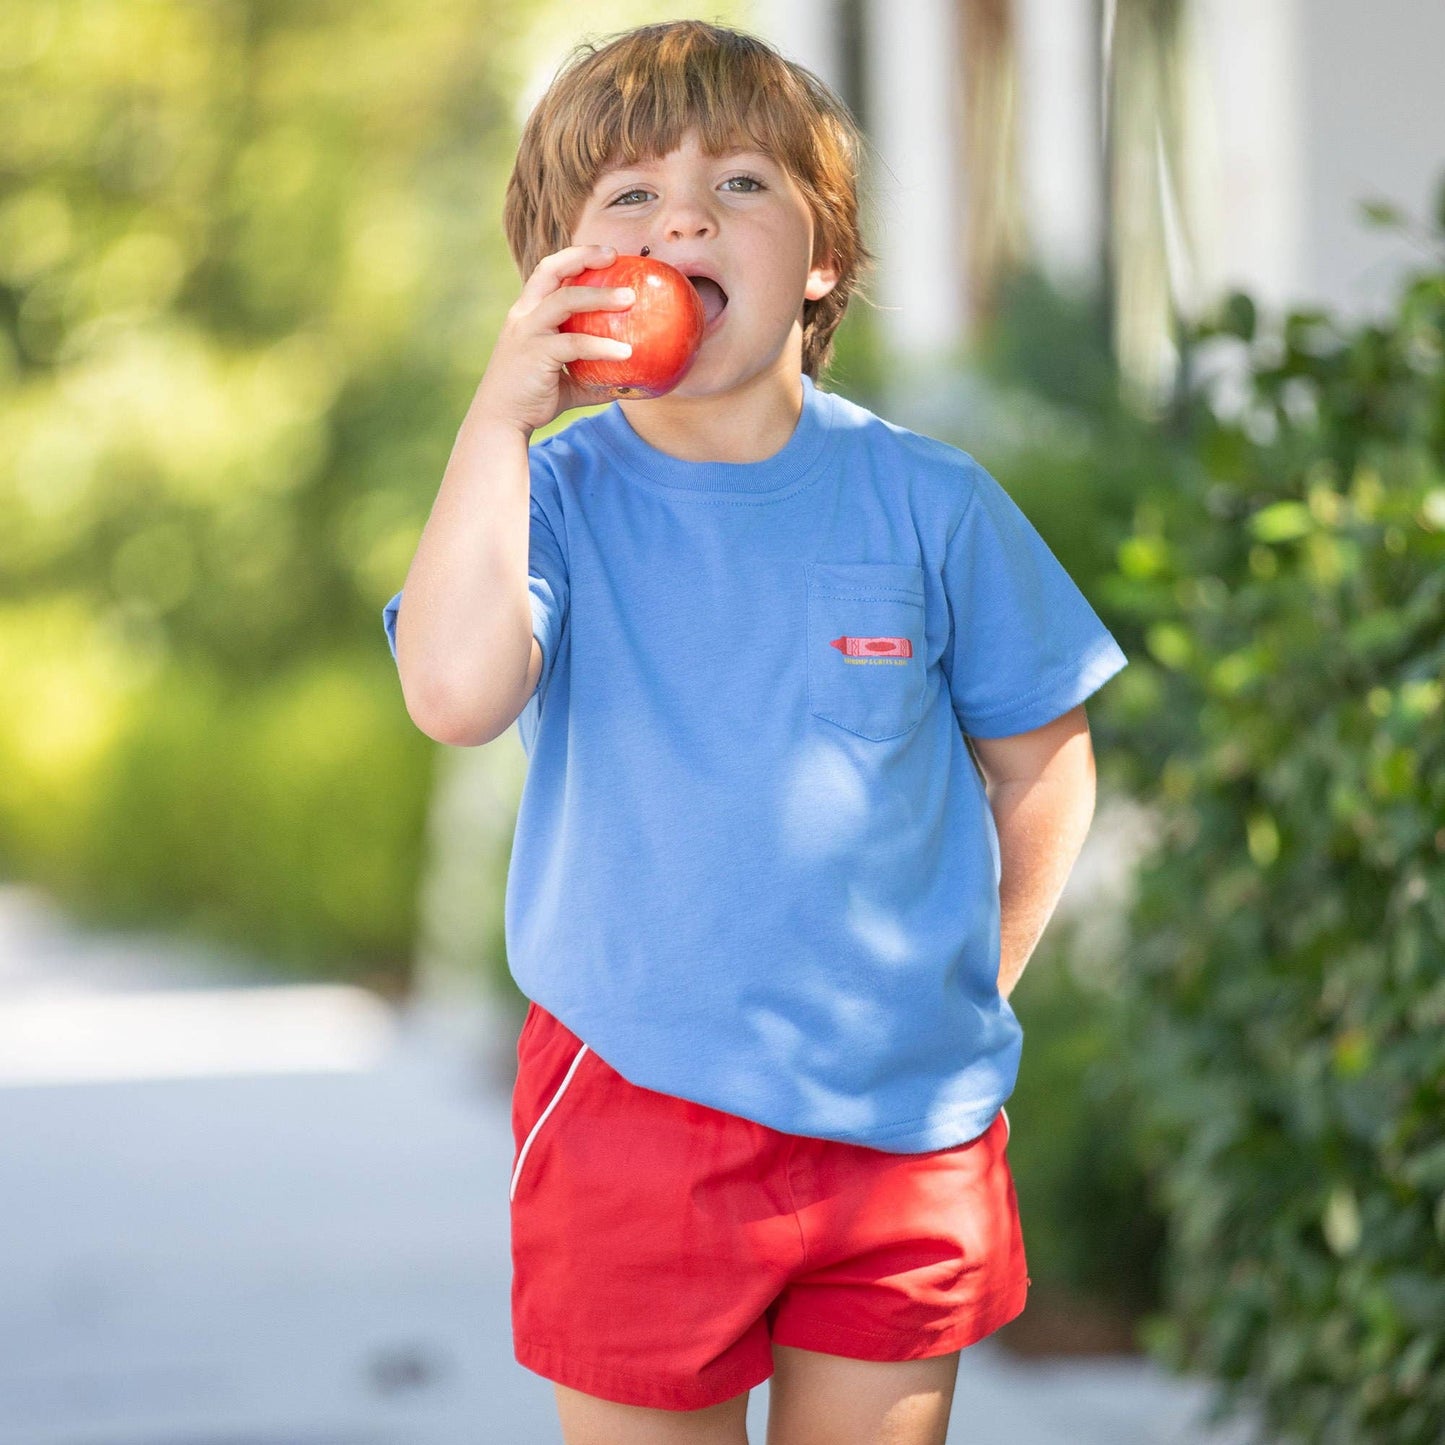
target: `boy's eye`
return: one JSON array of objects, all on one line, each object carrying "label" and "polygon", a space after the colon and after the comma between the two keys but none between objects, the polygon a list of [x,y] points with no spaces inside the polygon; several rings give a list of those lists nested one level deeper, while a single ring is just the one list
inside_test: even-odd
[{"label": "boy's eye", "polygon": [[[735,181],[748,181],[759,191],[765,189],[764,183],[751,175],[739,174],[728,178],[723,184],[728,185]],[[644,195],[649,193],[645,188],[637,187],[629,190],[618,197],[611,204],[616,205],[634,195]],[[751,190],[746,190],[737,193],[752,194],[757,192]]]}]

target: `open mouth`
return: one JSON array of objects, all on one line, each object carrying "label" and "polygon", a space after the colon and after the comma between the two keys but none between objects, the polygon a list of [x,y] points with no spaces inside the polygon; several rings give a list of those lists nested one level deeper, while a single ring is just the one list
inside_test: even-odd
[{"label": "open mouth", "polygon": [[728,304],[728,296],[718,283],[706,276],[695,276],[689,278],[702,303],[705,315],[705,329],[710,329],[722,314]]}]

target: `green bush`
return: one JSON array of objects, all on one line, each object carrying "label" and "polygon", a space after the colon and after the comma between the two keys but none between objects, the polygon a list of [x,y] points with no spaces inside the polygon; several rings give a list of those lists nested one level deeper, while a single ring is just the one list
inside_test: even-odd
[{"label": "green bush", "polygon": [[414,729],[395,703],[395,673],[373,666],[371,649],[352,648],[298,661],[256,684],[240,683],[215,665],[177,665],[161,657],[140,668],[120,637],[97,621],[84,597],[60,603],[41,598],[7,613],[19,623],[0,634],[0,748],[0,873],[42,880],[72,920],[98,928],[168,929],[208,954],[218,944],[282,975],[364,979],[388,990],[405,983],[412,963],[395,938],[411,938],[416,916],[416,861],[421,855],[435,749],[415,746]]},{"label": "green bush", "polygon": [[1098,944],[1069,919],[1052,919],[1010,999],[1025,1029],[1018,1083],[1007,1105],[1010,1120],[1009,1159],[1017,1190],[1027,1259],[1037,1298],[1028,1307],[1104,1314],[1133,1328],[1162,1304],[1160,1273],[1167,1220],[1119,1122],[1129,1105],[1128,1081],[1108,1066],[1124,1046],[1115,982],[1121,961],[1097,956]]},{"label": "green bush", "polygon": [[[1131,655],[1127,759],[1135,791],[1159,807],[1161,842],[1138,876],[1121,1001],[1126,1022],[1116,1070],[1129,1082],[1132,1143],[1168,1216],[1164,1310],[1143,1333],[1151,1352],[1220,1382],[1219,1417],[1247,1407],[1276,1440],[1437,1443],[1445,1434],[1445,489],[1445,265],[1407,276],[1390,316],[1353,323],[1297,309],[1267,336],[1243,293],[1184,337],[1185,379],[1168,428],[1182,449],[1180,465],[1142,497],[1104,600],[1139,629],[1145,647]],[[1241,403],[1229,415],[1200,366],[1232,352]]]}]

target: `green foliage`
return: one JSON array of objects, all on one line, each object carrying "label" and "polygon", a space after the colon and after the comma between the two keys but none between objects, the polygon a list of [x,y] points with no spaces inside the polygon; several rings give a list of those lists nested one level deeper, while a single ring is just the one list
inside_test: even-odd
[{"label": "green foliage", "polygon": [[[1237,295],[1185,338],[1186,377],[1169,424],[1181,457],[1164,482],[1143,491],[1106,600],[1143,635],[1117,703],[1126,714],[1133,787],[1160,809],[1161,845],[1140,874],[1128,945],[1120,1076],[1129,1079],[1136,1146],[1170,1218],[1166,1310],[1146,1332],[1159,1355],[1222,1383],[1221,1412],[1247,1402],[1276,1437],[1327,1445],[1439,1441],[1445,1426],[1445,643],[1445,266],[1407,277],[1392,316],[1350,325],[1317,311],[1296,310],[1266,336],[1251,299]],[[1241,401],[1232,414],[1202,372],[1224,348]]]},{"label": "green foliage", "polygon": [[832,358],[829,366],[820,379],[820,384],[824,390],[842,394],[861,405],[875,409],[880,406],[886,387],[886,367],[879,326],[869,298],[856,294],[835,334]]},{"label": "green foliage", "polygon": [[1445,1157],[1445,527],[1445,277],[1438,266],[1406,279],[1392,316],[1353,325],[1301,308],[1274,325],[1240,292],[1184,337],[1181,395],[1157,427],[1122,404],[1097,302],[1056,294],[1036,275],[1020,276],[975,357],[995,388],[984,440],[953,436],[999,474],[1123,643],[1132,665],[1089,706],[1103,793],[1129,791],[1156,810],[1161,842],[1143,871],[1119,958],[1102,958],[1066,924],[1052,924],[1014,997],[1027,1033],[1010,1143],[1033,1275],[1126,1307],[1154,1309],[1137,1334],[1158,1357],[1219,1381],[1219,1414],[1247,1406],[1274,1440],[1434,1442],[1445,1424]]},{"label": "green foliage", "polygon": [[1151,1198],[1127,1129],[1128,1080],[1114,1067],[1124,1046],[1121,1011],[1116,1007],[1118,960],[1099,958],[1078,926],[1058,916],[1049,925],[1010,999],[1026,1031],[1017,1087],[1007,1106],[1011,1125],[1008,1154],[1017,1189],[1030,1275],[1036,1285],[1109,1306],[1124,1319],[1136,1319],[1159,1307],[1165,1215]]},{"label": "green foliage", "polygon": [[1122,423],[1126,430],[1139,431],[1123,408],[1118,368],[1110,346],[1105,299],[1101,289],[1063,289],[1033,264],[1023,264],[1006,273],[999,282],[997,307],[972,341],[970,360],[998,385],[1025,389],[1030,396],[1088,418],[1092,430],[1109,429]]}]

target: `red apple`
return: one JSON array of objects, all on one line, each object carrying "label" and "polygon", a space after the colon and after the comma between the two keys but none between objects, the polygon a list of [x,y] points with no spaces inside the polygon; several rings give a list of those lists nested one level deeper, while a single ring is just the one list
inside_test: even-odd
[{"label": "red apple", "polygon": [[560,332],[580,332],[627,341],[634,349],[629,357],[616,360],[581,359],[567,362],[566,369],[576,384],[595,395],[598,402],[614,399],[658,398],[682,382],[697,356],[706,322],[706,314],[696,288],[678,269],[656,258],[620,254],[611,265],[564,278],[564,286],[633,287],[637,298],[628,308],[574,313],[559,325]]}]

